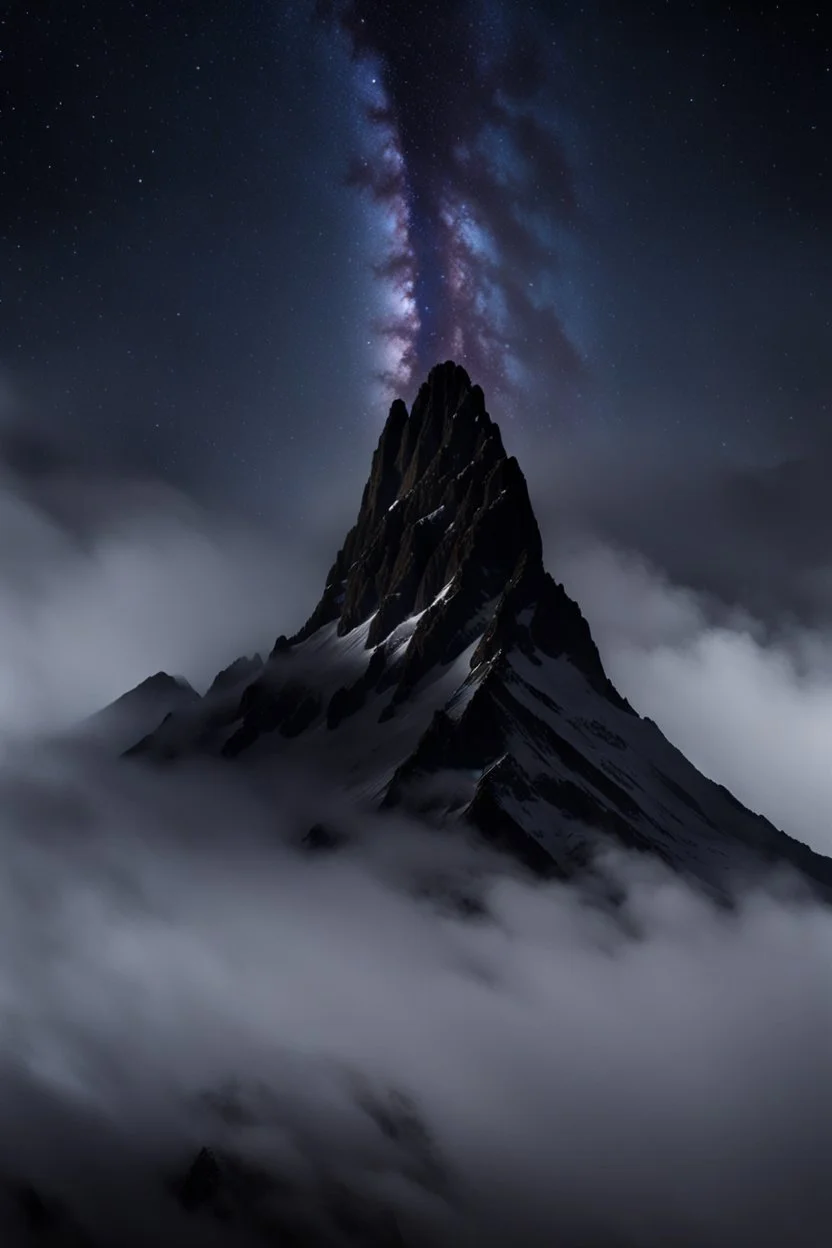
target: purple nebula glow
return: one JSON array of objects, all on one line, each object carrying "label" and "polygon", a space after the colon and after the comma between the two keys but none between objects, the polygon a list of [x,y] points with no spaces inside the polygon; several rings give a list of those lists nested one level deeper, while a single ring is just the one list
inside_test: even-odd
[{"label": "purple nebula glow", "polygon": [[[558,232],[573,228],[580,217],[570,172],[549,99],[554,71],[527,16],[495,26],[480,0],[436,0],[396,14],[366,0],[320,0],[318,13],[346,33],[351,45],[368,153],[351,165],[347,180],[371,200],[380,254],[373,266],[382,306],[371,327],[379,343],[378,375],[390,389],[401,391],[440,358],[455,357],[496,394],[513,393],[541,359],[555,360],[566,378],[581,375],[581,356],[565,327],[562,286],[557,284]],[[443,52],[453,45],[460,63],[449,66]]]}]

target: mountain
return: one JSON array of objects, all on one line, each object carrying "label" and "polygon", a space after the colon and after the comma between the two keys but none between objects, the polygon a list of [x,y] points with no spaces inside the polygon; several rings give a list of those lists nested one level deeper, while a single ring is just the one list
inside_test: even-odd
[{"label": "mountain", "polygon": [[127,752],[133,757],[168,761],[196,753],[221,756],[245,766],[277,750],[306,768],[319,769],[351,795],[388,807],[403,807],[448,828],[464,823],[544,875],[569,876],[587,866],[599,844],[614,843],[651,854],[719,894],[731,893],[731,879],[778,865],[795,868],[813,889],[832,896],[832,864],[741,805],[725,788],[708,780],[619,694],[609,679],[581,609],[545,569],[541,536],[520,466],[505,450],[499,429],[486,410],[483,392],[459,365],[449,362],[433,368],[409,411],[400,399],[393,403],[376,449],[357,517],[333,563],[320,600],[304,626],[291,638],[280,636],[266,662],[241,660],[220,677],[202,699],[189,698]]},{"label": "mountain", "polygon": [[137,731],[150,731],[169,715],[199,700],[199,695],[184,678],[172,676],[165,672],[159,672],[145,680],[107,706],[87,718],[81,727],[82,736],[105,740],[111,747],[119,742],[124,749],[136,740]]}]

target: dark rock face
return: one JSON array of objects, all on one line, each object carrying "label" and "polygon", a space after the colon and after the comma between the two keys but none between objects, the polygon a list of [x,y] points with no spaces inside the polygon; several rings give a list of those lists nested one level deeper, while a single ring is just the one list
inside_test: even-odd
[{"label": "dark rock face", "polygon": [[234,758],[262,734],[279,731],[282,736],[289,738],[299,735],[317,718],[322,708],[320,696],[299,681],[289,680],[276,685],[265,676],[248,685],[241,699],[238,715],[243,722],[222,747],[224,757]]},{"label": "dark rock face", "polygon": [[[466,812],[467,821],[475,827],[490,844],[514,857],[534,874],[544,879],[568,877],[569,872],[559,865],[549,852],[534,839],[516,818],[506,811],[504,799],[507,792],[522,798],[530,792],[528,780],[508,756],[496,764],[478,786],[474,797]],[[576,862],[574,866],[584,865]]]},{"label": "dark rock face", "polygon": [[464,369],[448,362],[435,368],[420,390],[409,417],[400,399],[393,404],[375,454],[358,517],[330,571],[322,600],[294,641],[307,637],[323,624],[338,619],[338,633],[343,634],[375,615],[367,645],[376,645],[407,617],[428,607],[441,589],[457,575],[470,597],[486,598],[498,594],[523,550],[530,549],[539,561],[542,545],[522,475],[515,461],[506,458],[499,431],[486,412],[481,388],[472,385]]},{"label": "dark rock face", "polygon": [[354,714],[363,707],[368,695],[373,689],[378,688],[385,670],[387,658],[385,647],[381,646],[374,650],[363,674],[352,685],[339,687],[331,697],[327,710],[327,728],[334,729],[345,719]]},{"label": "dark rock face", "polygon": [[[534,608],[527,630],[529,647],[539,646],[545,653],[571,656],[602,690],[616,699],[580,610],[543,571],[541,537],[518,462],[506,455],[498,427],[487,414],[482,391],[460,366],[448,362],[433,369],[409,413],[400,399],[393,403],[376,451],[357,520],[332,566],[321,602],[291,643],[298,643],[335,620],[340,636],[371,619],[366,647],[379,647],[407,618],[423,613],[395,675],[393,698],[385,713],[389,717],[428,672],[455,659],[482,631],[481,611],[493,605],[498,608],[475,660],[481,663],[508,641],[521,644],[515,617],[524,606]],[[337,693],[327,715],[332,727],[361,706],[372,683],[370,678]]]},{"label": "dark rock face", "polygon": [[290,649],[290,642],[285,634],[280,634],[277,638],[269,657],[272,658],[279,654],[287,653]]},{"label": "dark rock face", "polygon": [[[568,597],[564,588],[540,567],[522,561],[504,593],[472,659],[472,666],[492,659],[503,650],[515,646],[534,661],[539,653],[553,659],[566,657],[582,672],[592,687],[619,708],[632,713],[632,709],[608,679],[588,624],[576,602]],[[525,611],[529,617],[527,623],[521,623],[520,616]]]}]

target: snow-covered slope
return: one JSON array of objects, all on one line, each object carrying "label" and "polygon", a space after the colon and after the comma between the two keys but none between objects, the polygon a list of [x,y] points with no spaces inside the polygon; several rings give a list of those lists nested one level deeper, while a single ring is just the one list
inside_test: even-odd
[{"label": "snow-covered slope", "polygon": [[582,611],[544,569],[541,538],[520,467],[504,451],[499,430],[486,412],[482,391],[451,362],[434,368],[409,412],[396,400],[378,444],[357,519],[335,560],[318,606],[295,638],[279,638],[265,666],[235,667],[201,701],[189,700],[129,751],[135,755],[168,760],[197,751],[240,760],[238,765],[253,766],[279,749],[353,793],[389,806],[402,804],[444,824],[464,820],[541,871],[567,875],[587,864],[600,837],[651,853],[717,891],[729,891],[732,877],[761,871],[776,863],[795,868],[823,894],[832,893],[832,864],[743,807],[726,790],[703,777],[648,719],[642,719],[610,684]]}]

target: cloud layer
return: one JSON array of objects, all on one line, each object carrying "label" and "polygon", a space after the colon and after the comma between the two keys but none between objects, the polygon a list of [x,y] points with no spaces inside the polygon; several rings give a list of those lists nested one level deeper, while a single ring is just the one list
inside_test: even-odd
[{"label": "cloud layer", "polygon": [[[345,1188],[362,1209],[386,1210],[408,1244],[524,1244],[750,1245],[821,1245],[831,1215],[825,1166],[832,1140],[832,1061],[826,1041],[832,1021],[832,923],[828,914],[756,893],[729,916],[646,862],[610,860],[628,895],[617,915],[602,911],[577,889],[536,884],[479,848],[396,820],[342,813],[352,844],[333,855],[303,855],[296,847],[304,824],[226,775],[193,773],[161,778],[34,753],[2,776],[2,1087],[13,1132],[0,1141],[0,1191],[22,1177],[70,1209],[81,1226],[124,1243],[249,1243],[244,1226],[277,1215],[339,1244],[331,1202]],[[288,1180],[290,1190],[250,1196],[241,1220],[222,1230],[205,1210],[184,1214],[166,1187],[205,1144],[242,1166]],[[452,901],[460,893],[478,898],[482,911],[464,914]],[[271,771],[273,794],[292,792],[290,775]]]},{"label": "cloud layer", "polygon": [[323,570],[312,551],[291,551],[261,530],[230,517],[210,513],[172,489],[147,481],[97,478],[38,451],[36,472],[30,456],[25,471],[5,465],[0,474],[0,522],[4,535],[0,559],[0,732],[60,727],[96,710],[159,669],[184,676],[202,688],[239,653],[270,648],[278,631],[296,628],[318,592]]}]

